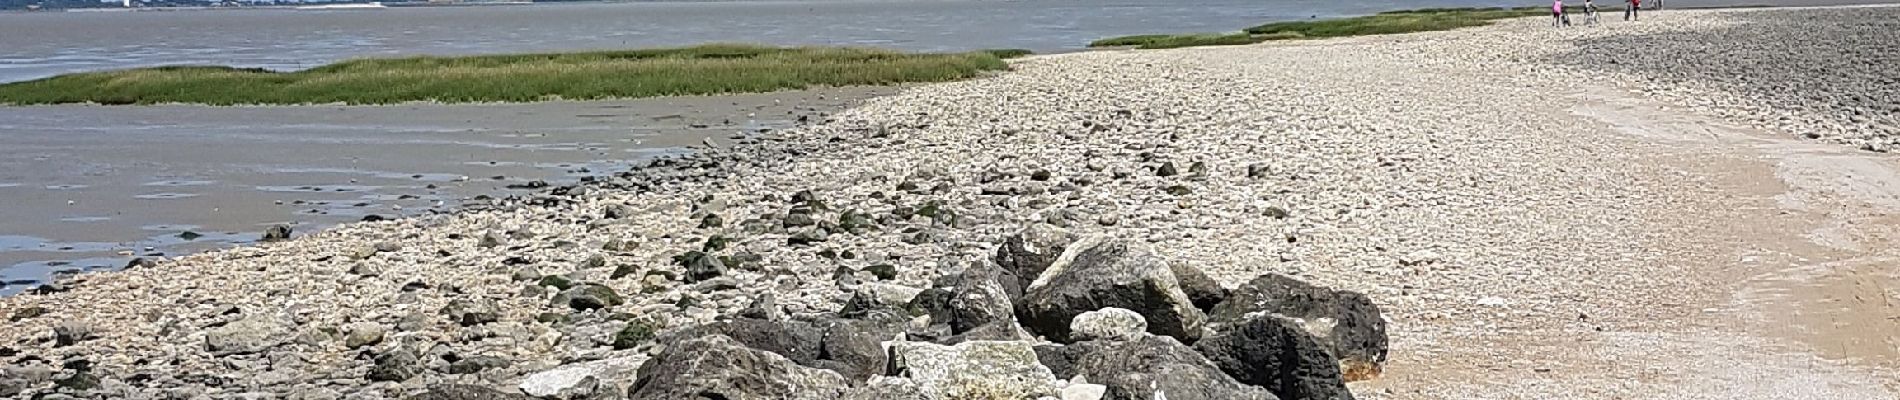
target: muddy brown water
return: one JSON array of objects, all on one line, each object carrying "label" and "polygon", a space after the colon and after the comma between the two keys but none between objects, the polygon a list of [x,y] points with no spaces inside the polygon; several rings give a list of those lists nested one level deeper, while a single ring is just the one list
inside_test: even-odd
[{"label": "muddy brown water", "polygon": [[538,180],[558,184],[619,171],[656,156],[680,153],[708,138],[725,146],[736,136],[793,126],[801,115],[814,120],[867,98],[899,90],[895,88],[838,88],[765,94],[586,102],[467,105],[244,107],[169,106],[139,107],[61,106],[0,108],[0,236],[0,294],[16,293],[48,279],[56,271],[116,270],[136,255],[171,255],[253,241],[271,224],[291,224],[301,233],[373,215],[391,217],[448,211],[470,197],[529,193],[509,186]]}]

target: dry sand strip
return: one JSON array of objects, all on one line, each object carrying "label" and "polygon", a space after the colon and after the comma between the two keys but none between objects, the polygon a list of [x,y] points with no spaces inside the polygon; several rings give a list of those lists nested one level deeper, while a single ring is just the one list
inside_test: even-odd
[{"label": "dry sand strip", "polygon": [[[1894,52],[1861,52],[1849,43],[1892,49],[1900,8],[1662,11],[1637,22],[1557,29],[1537,17],[1459,31],[1199,49],[1082,53],[1028,58],[1000,77],[913,88],[840,114],[837,123],[796,131],[768,149],[734,149],[717,167],[646,171],[608,186],[639,187],[525,199],[501,210],[347,226],[286,242],[192,256],[126,272],[88,276],[59,293],[0,299],[7,315],[34,308],[43,315],[0,323],[10,374],[84,357],[111,382],[141,375],[152,389],[124,388],[135,397],[268,393],[355,398],[397,397],[438,381],[502,386],[561,363],[606,357],[619,320],[588,314],[560,324],[537,321],[551,295],[523,282],[546,274],[599,283],[627,296],[610,310],[681,326],[735,312],[768,291],[793,313],[833,310],[868,272],[838,274],[839,267],[896,266],[895,282],[917,287],[951,265],[988,258],[998,239],[1031,222],[1054,222],[1084,232],[1147,240],[1174,262],[1193,264],[1229,286],[1268,271],[1369,294],[1391,322],[1392,358],[1383,377],[1352,385],[1360,398],[1894,399],[1896,375],[1894,295],[1900,156],[1858,150],[1892,132],[1891,98],[1878,99],[1895,68],[1856,68],[1854,74],[1766,75],[1864,83],[1825,85],[1827,96],[1856,99],[1823,104],[1778,92],[1811,88],[1740,82],[1758,77],[1720,70],[1689,74],[1660,59],[1731,65],[1793,54],[1828,63],[1888,63]],[[472,375],[429,372],[398,382],[372,380],[370,353],[399,345],[506,361]],[[822,237],[784,212],[807,189],[831,210],[856,210],[879,228]],[[758,256],[709,280],[687,285],[672,257],[702,247],[715,234],[730,239],[724,251]],[[1772,29],[1827,36],[1781,44],[1792,52],[1734,44],[1724,32]],[[495,322],[465,329],[439,315],[454,300],[492,302]],[[1816,113],[1773,124],[1736,110],[1750,108]],[[379,333],[362,351],[326,337],[326,331]],[[274,344],[253,354],[213,355],[206,344],[239,347]],[[232,325],[268,332],[261,341],[235,334]],[[54,338],[59,325],[80,342],[62,346]],[[1677,39],[1628,47],[1631,39]]]}]

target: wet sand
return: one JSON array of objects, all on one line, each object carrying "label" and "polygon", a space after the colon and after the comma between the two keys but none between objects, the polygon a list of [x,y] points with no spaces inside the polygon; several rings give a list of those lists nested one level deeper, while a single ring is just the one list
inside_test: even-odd
[{"label": "wet sand", "polygon": [[709,138],[724,147],[736,138],[796,125],[801,117],[818,123],[828,114],[860,100],[898,90],[894,88],[839,88],[765,94],[529,104],[252,107],[159,106],[151,107],[58,106],[44,107],[0,107],[0,204],[0,283],[0,294],[17,293],[57,271],[115,269],[135,256],[174,255],[254,240],[271,224],[291,224],[301,233],[370,216],[391,217],[449,211],[469,197],[527,193],[520,188],[536,180],[557,184],[621,170],[655,156],[685,152]]}]

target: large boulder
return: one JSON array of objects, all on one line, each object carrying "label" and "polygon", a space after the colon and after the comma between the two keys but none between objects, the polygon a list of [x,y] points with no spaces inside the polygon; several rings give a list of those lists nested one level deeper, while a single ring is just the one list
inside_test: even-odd
[{"label": "large boulder", "polygon": [[1378,306],[1361,293],[1319,287],[1281,274],[1267,274],[1233,290],[1227,299],[1214,307],[1210,314],[1210,325],[1232,324],[1247,321],[1252,314],[1276,314],[1291,318],[1339,358],[1344,377],[1351,382],[1378,376],[1387,357],[1388,346],[1385,321]]},{"label": "large boulder", "polygon": [[1036,353],[1030,343],[1019,341],[969,341],[950,346],[931,343],[898,341],[889,343],[893,375],[909,378],[930,398],[947,399],[1027,399],[1059,393],[1053,385],[1055,378],[1048,368],[1038,362]]},{"label": "large boulder", "polygon": [[1024,289],[1055,261],[1064,251],[1066,247],[1077,240],[1079,236],[1053,225],[1045,224],[1034,224],[1005,239],[999,246],[991,261],[1005,273],[997,279],[1012,299],[1020,297]]},{"label": "large boulder", "polygon": [[1331,353],[1288,318],[1272,314],[1255,314],[1240,322],[1221,324],[1193,347],[1230,376],[1241,382],[1266,388],[1283,399],[1348,400],[1354,398],[1346,387],[1337,362]]},{"label": "large boulder", "polygon": [[564,392],[573,392],[583,387],[590,378],[595,382],[622,383],[633,380],[637,375],[638,370],[649,358],[643,355],[626,356],[566,365],[529,375],[523,378],[517,387],[524,393],[532,396],[545,398],[556,396]]},{"label": "large boulder", "polygon": [[832,318],[813,322],[814,326],[824,333],[814,361],[807,365],[833,370],[853,381],[862,381],[884,372],[888,364],[888,353],[881,343],[901,337],[905,328],[905,321],[892,319],[856,319]]},{"label": "large boulder", "polygon": [[843,377],[832,371],[801,366],[780,355],[747,347],[723,335],[708,335],[673,344],[640,367],[637,381],[628,389],[628,400],[721,399],[768,399],[835,400],[850,386]]},{"label": "large boulder", "polygon": [[448,384],[431,386],[424,392],[404,398],[408,400],[532,400],[533,398],[515,393],[509,393],[478,385]]},{"label": "large boulder", "polygon": [[1197,268],[1179,263],[1171,263],[1170,268],[1178,280],[1181,288],[1196,308],[1203,310],[1209,310],[1225,300],[1229,292],[1216,281]]},{"label": "large boulder", "polygon": [[930,316],[930,325],[948,325],[950,334],[961,334],[991,323],[1015,320],[1014,307],[1008,294],[996,278],[1000,273],[995,266],[979,263],[968,267],[959,273],[940,277],[934,287],[925,290],[916,295],[907,306],[913,312]]},{"label": "large boulder", "polygon": [[1051,350],[1062,353],[1074,361],[1067,367],[1072,376],[1080,376],[1088,382],[1107,386],[1105,400],[1148,400],[1157,399],[1180,400],[1274,400],[1279,398],[1263,388],[1244,384],[1229,376],[1202,355],[1171,337],[1147,335],[1140,339],[1114,342],[1102,341],[1084,342]]},{"label": "large boulder", "polygon": [[1180,287],[1179,282],[1166,261],[1144,244],[1123,240],[1088,238],[1070,245],[1061,257],[1026,290],[1016,311],[1024,327],[1053,341],[1069,343],[1071,322],[1080,313],[1112,307],[1132,310],[1146,317],[1149,332],[1191,342],[1199,336],[1205,316]]}]

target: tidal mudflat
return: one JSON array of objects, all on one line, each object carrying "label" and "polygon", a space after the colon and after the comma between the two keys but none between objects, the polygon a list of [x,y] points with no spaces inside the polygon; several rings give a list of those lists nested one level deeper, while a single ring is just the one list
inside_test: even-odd
[{"label": "tidal mudflat", "polygon": [[476,196],[500,197],[528,192],[542,183],[561,184],[625,169],[657,155],[682,153],[690,146],[729,145],[809,122],[822,122],[829,114],[865,98],[899,90],[895,88],[838,88],[761,94],[608,101],[450,105],[223,107],[177,105],[130,107],[82,106],[0,107],[0,211],[0,281],[12,282],[1,293],[14,293],[59,271],[116,269],[135,256],[172,255],[256,240],[267,226],[286,223],[305,233],[340,222],[445,212]]}]

